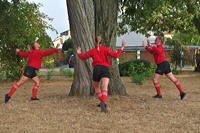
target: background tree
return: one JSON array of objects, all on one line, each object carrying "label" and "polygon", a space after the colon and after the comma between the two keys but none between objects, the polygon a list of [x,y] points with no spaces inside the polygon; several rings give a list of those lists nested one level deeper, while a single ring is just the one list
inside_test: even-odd
[{"label": "background tree", "polygon": [[[67,0],[68,13],[69,15],[70,29],[72,34],[72,38],[74,43],[73,48],[76,49],[79,45],[82,49],[83,54],[90,49],[95,47],[94,40],[95,36],[101,34],[106,45],[110,47],[111,49],[115,51],[116,39],[117,17],[118,1],[114,0],[100,0],[102,1],[96,0],[75,0],[77,1],[71,0]],[[69,95],[75,95],[82,96],[93,95],[95,90],[92,88],[92,71],[91,60],[84,62],[80,61],[76,56],[75,71],[74,78],[70,93]],[[120,79],[118,68],[117,63],[116,65],[116,60],[112,60],[111,62],[113,66],[111,69],[112,78],[109,87],[109,94],[116,94],[125,95],[126,91],[124,86]]]},{"label": "background tree", "polygon": [[183,0],[179,1],[169,0],[153,0],[149,1],[145,0],[121,0],[121,12],[122,10],[120,17],[121,22],[119,23],[119,27],[122,31],[118,32],[122,34],[127,32],[128,31],[134,31],[138,33],[141,33],[147,36],[149,35],[149,31],[157,32],[168,31],[175,31],[199,33],[200,35],[200,4],[199,0]]},{"label": "background tree", "polygon": [[48,24],[49,18],[44,14],[40,12],[39,11],[39,5],[32,3],[27,2],[24,0],[14,0],[10,2],[6,1],[8,0],[6,0],[0,1],[0,54],[1,74],[8,80],[13,80],[17,79],[21,76],[22,70],[23,67],[26,61],[26,60],[22,59],[16,54],[15,50],[16,48],[20,48],[22,50],[26,51],[28,50],[27,45],[28,44],[38,39],[38,41],[41,45],[41,48],[48,48],[52,46],[53,46],[51,40],[48,36],[45,31],[47,29],[53,29],[51,25]]}]

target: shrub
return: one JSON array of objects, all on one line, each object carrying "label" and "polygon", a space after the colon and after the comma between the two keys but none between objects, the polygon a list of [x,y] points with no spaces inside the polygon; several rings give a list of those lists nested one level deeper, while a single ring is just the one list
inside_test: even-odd
[{"label": "shrub", "polygon": [[61,72],[67,77],[71,78],[73,76],[74,72],[72,70],[68,69],[63,66],[62,66],[60,70],[60,72]]},{"label": "shrub", "polygon": [[135,72],[133,72],[130,74],[132,82],[136,83],[137,84],[142,85],[145,79],[145,74],[144,73],[142,74],[138,74]]},{"label": "shrub", "polygon": [[50,80],[52,77],[53,76],[52,73],[55,72],[55,65],[53,64],[49,64],[47,68],[48,68],[46,75],[47,80]]},{"label": "shrub", "polygon": [[139,64],[143,63],[147,69],[151,68],[151,63],[145,60],[131,60],[129,61],[124,63],[120,63],[119,66],[120,76],[130,76],[131,73],[130,70],[131,65],[135,64]]},{"label": "shrub", "polygon": [[170,64],[170,68],[173,74],[177,74],[176,75],[181,73],[182,69],[181,71],[181,68],[173,64]]},{"label": "shrub", "polygon": [[132,82],[133,82],[140,85],[143,84],[144,80],[148,78],[151,78],[153,75],[155,71],[156,67],[156,65],[151,65],[151,63],[147,61],[143,60],[133,60],[126,62],[122,64],[121,63],[119,67],[120,71],[120,75],[123,76],[131,76]]}]

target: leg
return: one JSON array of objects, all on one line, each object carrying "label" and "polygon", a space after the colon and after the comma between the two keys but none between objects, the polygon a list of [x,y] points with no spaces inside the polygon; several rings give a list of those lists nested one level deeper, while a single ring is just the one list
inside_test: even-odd
[{"label": "leg", "polygon": [[33,78],[32,79],[35,84],[33,89],[32,90],[32,95],[31,100],[39,100],[37,97],[37,93],[39,86],[39,78],[37,76]]},{"label": "leg", "polygon": [[109,78],[105,77],[103,77],[102,80],[102,93],[101,91],[102,95],[102,102],[100,103],[101,111],[101,112],[105,112],[106,114],[107,110],[107,104],[106,106],[107,98],[107,89],[108,91],[107,87],[108,89]]},{"label": "leg", "polygon": [[176,86],[178,89],[181,95],[182,91],[182,88],[179,82],[172,73],[171,71],[170,73],[166,74],[167,78],[171,80]]},{"label": "leg", "polygon": [[183,93],[182,88],[179,82],[172,73],[171,71],[170,73],[166,74],[167,78],[171,80],[176,86],[178,89],[181,95]]},{"label": "leg", "polygon": [[24,76],[22,76],[18,82],[14,84],[9,93],[5,95],[5,100],[4,98],[5,102],[6,103],[7,103],[16,90],[18,88],[29,79],[28,77]]},{"label": "leg", "polygon": [[102,78],[102,95],[103,101],[106,105],[107,99],[107,94],[108,90],[109,78],[105,77],[106,78]]},{"label": "leg", "polygon": [[158,79],[159,79],[161,75],[156,73],[155,72],[153,82],[156,90],[157,92],[157,96],[161,96],[160,87],[160,83],[159,85]]},{"label": "leg", "polygon": [[102,100],[101,97],[102,99],[102,94],[100,88],[100,82],[94,81],[93,80],[93,85],[95,89],[95,92],[100,101],[102,101]]},{"label": "leg", "polygon": [[175,84],[178,89],[180,93],[180,96],[181,100],[186,97],[186,92],[185,94],[182,90],[182,88],[179,82],[172,73],[172,72],[169,73],[165,75]]},{"label": "leg", "polygon": [[18,82],[14,84],[12,88],[11,89],[11,90],[8,94],[8,96],[12,97],[11,96],[13,95],[17,88],[18,88],[28,80],[29,78],[25,76],[22,76]]}]

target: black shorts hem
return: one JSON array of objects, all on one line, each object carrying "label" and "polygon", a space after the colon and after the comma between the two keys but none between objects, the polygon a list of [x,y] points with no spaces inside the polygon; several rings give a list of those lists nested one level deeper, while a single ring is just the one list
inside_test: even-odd
[{"label": "black shorts hem", "polygon": [[24,70],[23,76],[27,77],[31,79],[37,76],[36,70],[38,70],[34,68],[29,66],[26,66]]}]

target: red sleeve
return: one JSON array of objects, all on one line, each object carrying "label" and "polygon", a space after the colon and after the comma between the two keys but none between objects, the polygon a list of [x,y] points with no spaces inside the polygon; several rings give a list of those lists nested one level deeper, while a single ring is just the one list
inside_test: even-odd
[{"label": "red sleeve", "polygon": [[164,48],[160,45],[158,45],[158,47],[153,46],[152,49],[157,53],[161,53],[163,49]]},{"label": "red sleeve", "polygon": [[154,50],[146,46],[145,48],[149,53],[153,54],[154,52]]},{"label": "red sleeve", "polygon": [[52,48],[52,49],[45,51],[41,51],[42,56],[48,56],[56,52],[57,48]]},{"label": "red sleeve", "polygon": [[92,51],[90,50],[88,51],[84,54],[80,53],[82,54],[78,54],[78,56],[81,60],[85,60],[91,57],[91,55]]},{"label": "red sleeve", "polygon": [[111,51],[108,47],[107,50],[108,55],[114,58],[116,58],[120,57],[120,56],[123,51],[120,49],[116,52]]},{"label": "red sleeve", "polygon": [[26,57],[31,53],[29,52],[25,52],[19,51],[18,54],[22,57]]}]

